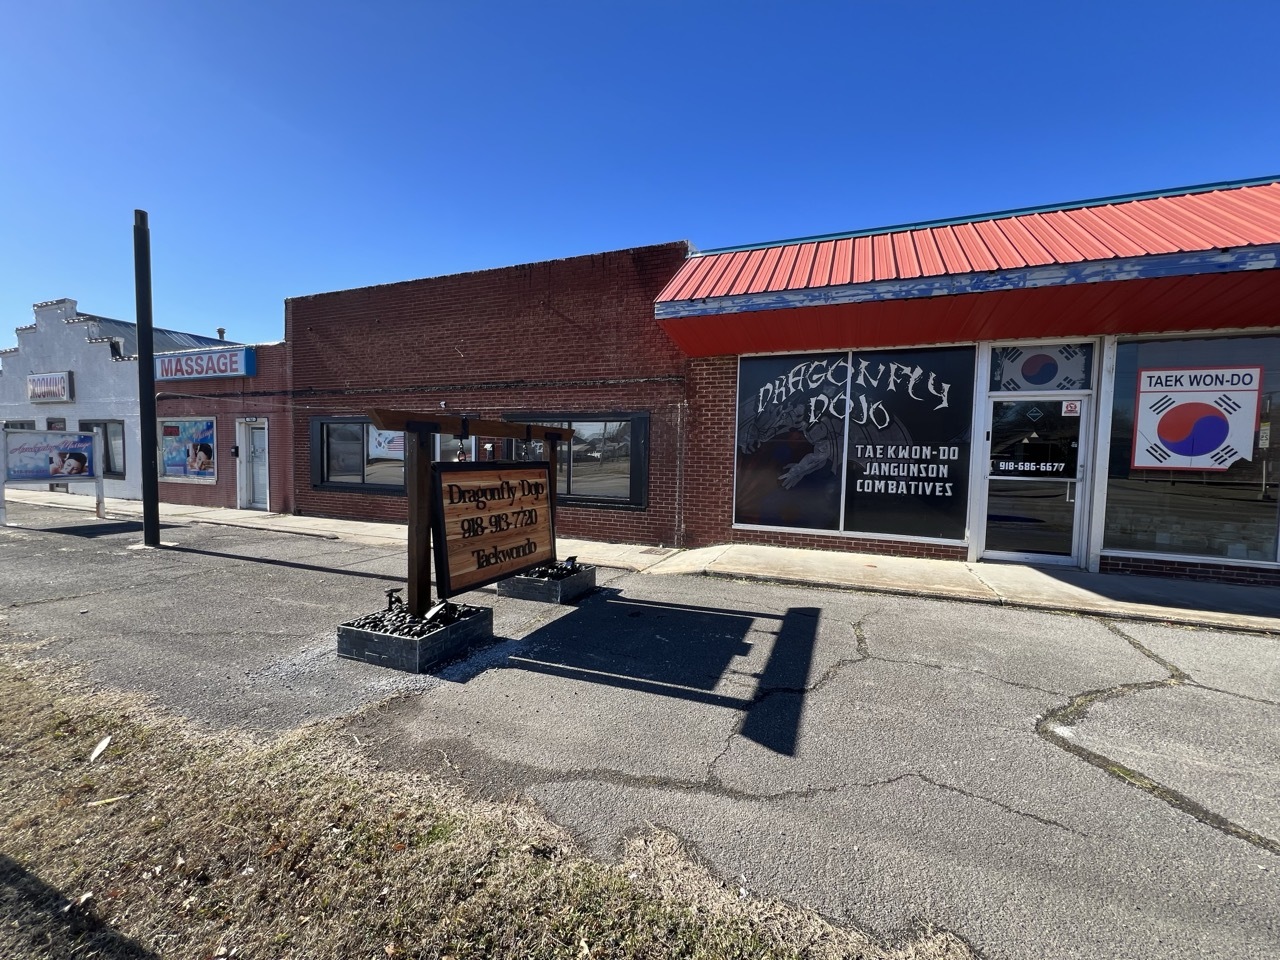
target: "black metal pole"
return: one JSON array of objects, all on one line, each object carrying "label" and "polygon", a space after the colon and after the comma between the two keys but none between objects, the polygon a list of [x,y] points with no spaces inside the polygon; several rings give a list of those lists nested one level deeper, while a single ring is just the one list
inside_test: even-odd
[{"label": "black metal pole", "polygon": [[159,468],[155,384],[150,237],[147,211],[135,210],[134,239],[140,432],[141,440],[141,482],[144,546],[157,547],[160,543],[158,476]]},{"label": "black metal pole", "polygon": [[431,568],[431,530],[432,518],[431,475],[435,433],[419,427],[405,430],[405,481],[408,498],[408,549],[407,604],[411,615],[423,618],[430,605]]}]

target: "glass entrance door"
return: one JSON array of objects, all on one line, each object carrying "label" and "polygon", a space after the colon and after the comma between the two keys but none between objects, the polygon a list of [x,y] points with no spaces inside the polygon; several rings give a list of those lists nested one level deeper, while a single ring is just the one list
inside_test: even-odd
[{"label": "glass entrance door", "polygon": [[1058,395],[1042,399],[991,400],[984,556],[1039,560],[1043,562],[1080,563],[1082,544],[1079,492],[1082,488],[1082,425],[1086,423],[1088,398]]}]

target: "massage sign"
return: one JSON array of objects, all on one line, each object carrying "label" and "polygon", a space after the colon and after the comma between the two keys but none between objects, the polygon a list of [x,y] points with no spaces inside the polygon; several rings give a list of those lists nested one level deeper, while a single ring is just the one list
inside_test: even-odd
[{"label": "massage sign", "polygon": [[972,347],[904,350],[745,358],[740,362],[735,519],[737,523],[939,538],[964,539],[966,522],[971,419],[975,353]]},{"label": "massage sign", "polygon": [[434,520],[433,543],[438,597],[442,599],[519,574],[533,567],[554,561],[554,535],[550,498],[550,469],[547,463],[513,465],[500,463],[439,463],[434,470]]},{"label": "massage sign", "polygon": [[1259,403],[1262,375],[1261,367],[1217,367],[1173,369],[1144,369],[1139,371],[1133,448],[1131,464],[1134,469],[1225,471],[1237,460],[1252,460],[1255,434],[1259,429]]}]

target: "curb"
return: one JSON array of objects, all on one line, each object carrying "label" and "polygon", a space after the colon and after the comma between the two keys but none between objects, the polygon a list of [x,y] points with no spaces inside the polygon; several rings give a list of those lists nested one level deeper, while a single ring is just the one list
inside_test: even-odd
[{"label": "curb", "polygon": [[230,528],[249,529],[335,541],[339,541],[343,539],[339,534],[277,528],[273,526],[262,524],[237,523],[225,521],[191,518],[178,521],[187,525],[211,525]]},{"label": "curb", "polygon": [[1142,611],[1126,611],[1104,610],[1068,605],[1015,600],[999,596],[987,597],[959,594],[944,594],[905,587],[869,585],[855,585],[811,580],[783,575],[771,576],[704,569],[698,575],[714,578],[786,585],[828,590],[868,593],[940,601],[950,601],[1113,620],[1147,622],[1280,638],[1280,626],[1268,627],[1232,622],[1223,622],[1177,614],[1159,614]]}]

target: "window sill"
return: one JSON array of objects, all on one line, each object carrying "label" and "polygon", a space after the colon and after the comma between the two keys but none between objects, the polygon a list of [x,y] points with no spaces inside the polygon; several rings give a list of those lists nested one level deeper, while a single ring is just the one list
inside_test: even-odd
[{"label": "window sill", "polygon": [[628,511],[636,512],[647,510],[647,503],[638,504],[626,501],[581,498],[557,493],[556,503],[557,507],[566,507]]},{"label": "window sill", "polygon": [[387,496],[406,497],[405,487],[390,485],[357,484],[330,482],[324,482],[318,484],[312,483],[311,489],[321,491],[341,493],[369,494]]}]

